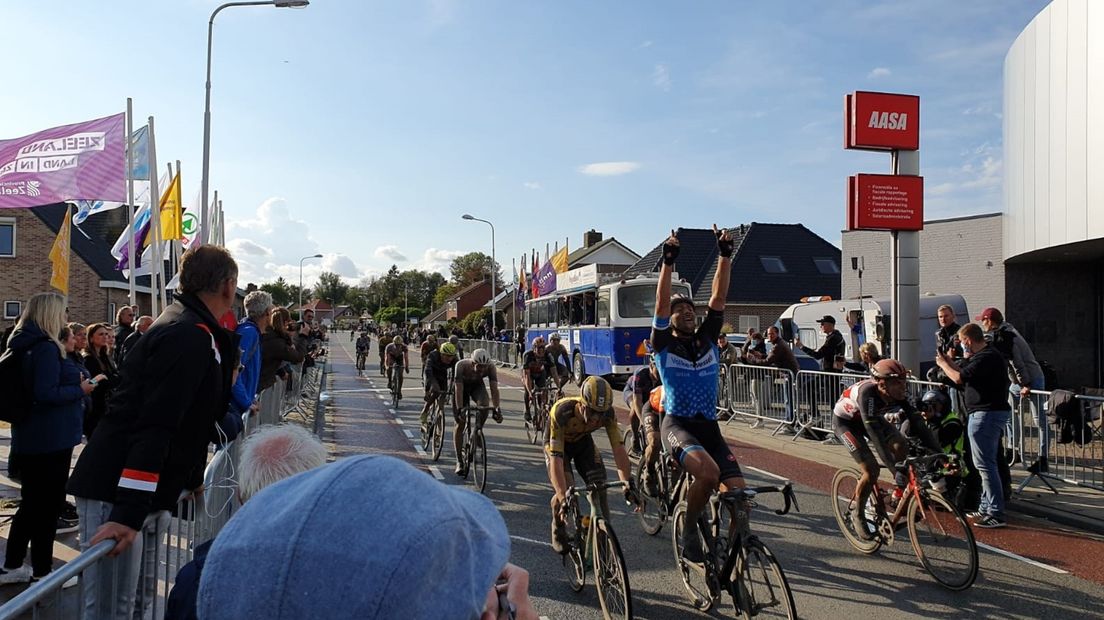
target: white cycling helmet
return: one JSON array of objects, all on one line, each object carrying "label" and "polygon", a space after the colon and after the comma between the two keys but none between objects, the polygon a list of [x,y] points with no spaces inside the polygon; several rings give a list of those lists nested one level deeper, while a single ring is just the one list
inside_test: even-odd
[{"label": "white cycling helmet", "polygon": [[476,365],[488,365],[492,363],[492,359],[489,353],[484,349],[480,348],[473,351],[471,358]]}]

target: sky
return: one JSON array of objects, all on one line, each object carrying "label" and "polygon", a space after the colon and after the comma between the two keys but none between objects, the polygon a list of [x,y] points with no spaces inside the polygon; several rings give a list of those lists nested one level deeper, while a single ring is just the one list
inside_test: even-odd
[{"label": "sky", "polygon": [[[845,182],[850,174],[889,172],[889,154],[843,150],[843,96],[858,89],[900,92],[921,96],[921,171],[926,183],[925,217],[931,219],[1001,211],[1002,151],[1002,63],[1011,43],[1047,2],[1043,0],[810,1],[702,1],[313,0],[307,8],[233,7],[218,14],[213,45],[211,187],[224,202],[228,245],[240,264],[240,282],[299,281],[301,257],[324,254],[303,264],[304,284],[311,284],[322,270],[335,271],[352,284],[396,266],[447,272],[453,256],[492,249],[490,227],[460,218],[465,213],[493,222],[495,255],[508,280],[512,259],[554,243],[579,248],[584,230],[594,228],[644,255],[673,228],[762,222],[801,223],[838,246],[845,221]],[[5,56],[0,94],[0,138],[14,138],[46,128],[119,113],[132,96],[137,120],[155,116],[159,161],[181,160],[185,197],[198,194],[201,168],[206,27],[217,0],[0,0]]]}]

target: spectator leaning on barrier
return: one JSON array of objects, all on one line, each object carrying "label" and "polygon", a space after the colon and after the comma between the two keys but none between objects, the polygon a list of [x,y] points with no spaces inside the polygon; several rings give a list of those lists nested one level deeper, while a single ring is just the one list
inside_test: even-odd
[{"label": "spectator leaning on barrier", "polygon": [[236,332],[240,338],[239,346],[244,353],[242,360],[243,368],[231,391],[230,412],[240,415],[248,411],[256,411],[255,405],[262,365],[261,336],[269,327],[273,303],[271,294],[260,290],[249,293],[244,300],[247,318],[237,326]]},{"label": "spectator leaning on barrier", "polygon": [[971,323],[959,329],[958,334],[967,356],[961,366],[944,353],[937,351],[936,362],[950,380],[964,388],[965,406],[970,418],[967,427],[973,462],[981,476],[982,496],[978,511],[970,514],[977,519],[974,526],[984,528],[1005,527],[1004,514],[1005,499],[997,464],[1000,436],[1011,416],[1008,394],[1009,382],[1004,361],[999,353],[987,343],[979,326]]},{"label": "spectator leaning on barrier", "polygon": [[[300,426],[288,424],[261,426],[243,442],[239,468],[238,495],[243,504],[265,487],[297,474],[325,465],[327,452],[324,446],[316,437]],[[195,548],[192,561],[183,566],[178,572],[168,599],[165,620],[192,620],[196,618],[196,601],[202,574],[210,548],[216,540],[212,539]]]},{"label": "spectator leaning on barrier", "polygon": [[304,355],[300,353],[292,343],[290,334],[286,330],[287,320],[290,315],[284,308],[277,308],[272,311],[270,325],[265,329],[261,342],[261,367],[258,385],[258,391],[262,391],[275,384],[278,369],[285,363],[296,364],[303,362]]},{"label": "spectator leaning on barrier", "polygon": [[798,363],[794,354],[787,343],[781,338],[780,333],[777,327],[772,326],[767,329],[767,340],[771,343],[772,347],[770,353],[765,358],[753,360],[749,359],[747,363],[757,365],[762,365],[771,366],[788,370],[796,376],[800,369]]},{"label": "spectator leaning on barrier", "polygon": [[145,536],[137,536],[145,524],[160,521],[175,507],[182,491],[200,488],[209,444],[217,422],[226,412],[238,348],[238,336],[220,327],[216,318],[230,309],[235,298],[238,269],[227,250],[208,244],[186,251],[180,266],[180,283],[176,300],[162,313],[126,359],[121,369],[119,385],[109,402],[107,412],[79,458],[69,483],[69,491],[76,497],[81,524],[81,549],[86,549],[109,538],[117,542],[106,561],[92,565],[83,575],[85,618],[108,618],[110,609],[117,609],[117,618],[130,618],[143,565],[155,561],[156,545],[143,545]]},{"label": "spectator leaning on barrier", "polygon": [[826,315],[817,321],[826,337],[824,344],[818,349],[814,350],[801,344],[800,339],[795,339],[794,346],[800,349],[810,356],[818,360],[822,371],[833,372],[836,356],[846,355],[846,344],[841,333],[835,329],[836,319],[830,315]]},{"label": "spectator leaning on barrier", "polygon": [[[65,502],[65,490],[73,447],[80,443],[84,397],[93,391],[94,383],[82,375],[81,368],[67,354],[73,350],[65,323],[65,302],[61,296],[53,293],[40,293],[30,299],[10,339],[10,348],[23,357],[20,363],[23,387],[32,402],[26,417],[12,424],[11,453],[18,456],[21,475],[20,502],[9,533],[0,584],[23,583],[46,576],[52,570],[54,541],[59,517]],[[32,567],[23,565],[29,545]]]},{"label": "spectator leaning on barrier", "polygon": [[741,350],[729,342],[727,336],[723,333],[718,336],[717,343],[719,351],[719,359],[722,365],[726,366],[738,363],[741,361],[742,354]]},{"label": "spectator leaning on barrier", "polygon": [[108,351],[108,341],[111,331],[110,327],[103,323],[96,323],[89,327],[83,354],[85,366],[93,376],[104,375],[104,379],[96,384],[96,388],[92,394],[92,408],[86,412],[83,421],[83,432],[86,438],[90,438],[107,408],[108,399],[118,383],[118,371]]},{"label": "spectator leaning on barrier", "polygon": [[[200,582],[197,611],[204,620],[327,618],[331,620],[389,618],[497,618],[499,587],[517,610],[517,619],[536,620],[537,616],[528,598],[528,573],[509,563],[510,539],[501,515],[488,498],[468,490],[445,485],[397,459],[384,456],[350,457],[278,482],[249,499],[221,532],[210,549]],[[350,520],[348,506],[357,506],[355,522]],[[505,579],[505,586],[495,587],[498,579]],[[247,574],[249,587],[240,585]]]}]

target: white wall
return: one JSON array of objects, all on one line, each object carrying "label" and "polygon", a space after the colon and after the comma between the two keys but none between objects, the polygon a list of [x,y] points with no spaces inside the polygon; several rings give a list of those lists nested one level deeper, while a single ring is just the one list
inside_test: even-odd
[{"label": "white wall", "polygon": [[1010,48],[1004,63],[1004,194],[1005,212],[1002,256],[1006,259],[1039,249],[1104,237],[1104,121],[1104,2],[1097,0],[1054,0],[1027,26]]}]

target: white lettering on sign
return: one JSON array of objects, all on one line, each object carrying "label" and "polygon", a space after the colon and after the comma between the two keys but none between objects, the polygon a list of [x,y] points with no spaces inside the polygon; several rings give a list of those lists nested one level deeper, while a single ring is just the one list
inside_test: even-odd
[{"label": "white lettering on sign", "polygon": [[907,130],[907,113],[885,112],[872,111],[868,124],[868,128],[898,130],[903,131]]}]

